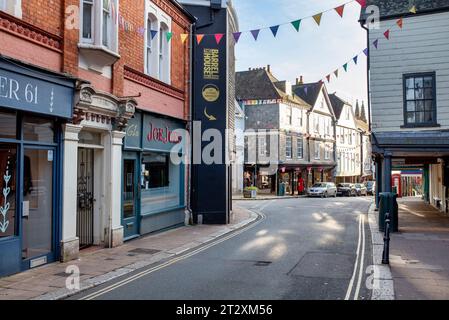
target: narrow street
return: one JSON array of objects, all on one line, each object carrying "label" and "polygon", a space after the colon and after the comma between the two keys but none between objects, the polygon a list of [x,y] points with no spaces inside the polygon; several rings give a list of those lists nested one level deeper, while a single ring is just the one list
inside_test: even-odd
[{"label": "narrow street", "polygon": [[[233,204],[258,212],[262,218],[250,228],[224,241],[218,240],[216,244],[185,258],[163,268],[154,268],[147,272],[141,270],[70,298],[72,299],[118,299],[122,300],[145,299],[203,300],[262,299],[334,299],[338,300],[349,299],[370,300],[370,293],[365,284],[367,275],[365,270],[371,263],[372,259],[370,235],[366,215],[371,198],[361,198],[297,199],[262,201],[238,201]],[[360,219],[364,227],[360,229]]]}]

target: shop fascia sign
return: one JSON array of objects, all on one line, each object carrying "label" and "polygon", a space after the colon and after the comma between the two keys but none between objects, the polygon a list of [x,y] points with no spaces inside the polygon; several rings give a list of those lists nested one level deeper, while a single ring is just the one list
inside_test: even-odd
[{"label": "shop fascia sign", "polygon": [[149,131],[147,136],[147,140],[150,142],[154,141],[163,143],[164,144],[177,144],[181,142],[183,137],[176,132],[172,130],[167,126],[163,127],[159,127],[150,122],[149,125]]}]

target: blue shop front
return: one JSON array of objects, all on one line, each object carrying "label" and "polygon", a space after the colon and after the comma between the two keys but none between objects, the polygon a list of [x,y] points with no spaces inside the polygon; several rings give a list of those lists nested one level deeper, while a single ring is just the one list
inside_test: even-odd
[{"label": "blue shop front", "polygon": [[122,187],[122,222],[125,240],[129,240],[138,236],[182,225],[185,223],[185,162],[177,160],[185,159],[185,138],[184,134],[185,122],[180,120],[137,110],[135,115],[128,123],[124,145]]},{"label": "blue shop front", "polygon": [[75,80],[37,68],[0,56],[0,262],[0,276],[5,276],[57,260],[59,256],[59,244],[61,237],[61,190],[57,187],[62,185],[61,168],[62,164],[61,137],[62,125],[73,116],[73,107]]}]

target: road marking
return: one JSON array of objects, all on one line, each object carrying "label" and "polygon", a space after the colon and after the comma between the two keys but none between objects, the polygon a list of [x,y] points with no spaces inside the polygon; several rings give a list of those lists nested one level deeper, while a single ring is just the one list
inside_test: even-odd
[{"label": "road marking", "polygon": [[169,266],[193,256],[210,248],[228,240],[237,236],[261,223],[266,217],[262,212],[258,212],[260,219],[249,225],[229,235],[212,242],[202,247],[190,252],[147,270],[140,272],[136,274],[104,288],[93,293],[85,296],[78,300],[92,300],[97,298],[116,289],[132,282],[145,276],[155,272]]},{"label": "road marking", "polygon": [[360,261],[360,265],[358,281],[356,289],[354,296],[354,300],[358,300],[360,290],[362,281],[362,277],[364,273],[363,271],[365,255],[365,228],[364,217],[362,214],[361,218],[362,226],[362,251]]},{"label": "road marking", "polygon": [[352,276],[346,293],[345,300],[349,300],[350,296],[352,292],[353,287],[356,274],[358,265],[359,257],[359,253],[361,245],[361,225],[362,219],[360,215],[359,217],[359,232],[357,249],[356,254],[356,259]]}]

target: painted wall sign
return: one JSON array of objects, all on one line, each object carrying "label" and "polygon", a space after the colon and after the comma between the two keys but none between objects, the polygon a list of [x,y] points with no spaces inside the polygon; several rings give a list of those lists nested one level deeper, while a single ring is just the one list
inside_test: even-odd
[{"label": "painted wall sign", "polygon": [[66,118],[72,118],[73,114],[74,92],[74,80],[64,79],[63,77],[57,78],[49,74],[42,72],[34,71],[29,68],[26,69],[16,65],[0,61],[0,106],[10,108],[42,114]]},{"label": "painted wall sign", "polygon": [[204,48],[203,53],[203,78],[207,80],[218,80],[220,71],[219,64],[219,50],[217,49],[208,48]]},{"label": "painted wall sign", "polygon": [[185,137],[180,134],[179,131],[175,132],[175,130],[180,129],[185,129],[183,122],[169,119],[162,118],[147,114],[143,114],[143,148],[149,150],[153,150],[164,151],[169,152],[175,146],[185,141]]},{"label": "painted wall sign", "polygon": [[142,122],[142,113],[140,112],[136,112],[133,117],[134,118],[129,119],[126,131],[125,141],[124,142],[125,148],[136,148],[140,149],[141,147]]}]

